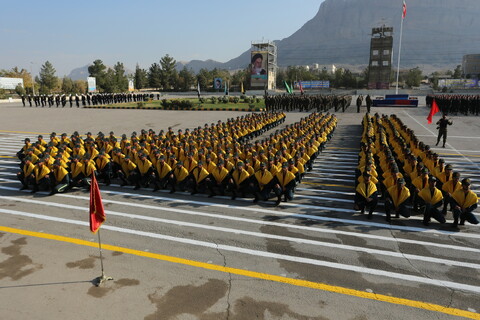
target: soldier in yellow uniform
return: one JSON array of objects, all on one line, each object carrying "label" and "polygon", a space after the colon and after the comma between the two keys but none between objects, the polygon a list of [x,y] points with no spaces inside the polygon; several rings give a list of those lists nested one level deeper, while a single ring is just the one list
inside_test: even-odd
[{"label": "soldier in yellow uniform", "polygon": [[397,180],[397,184],[391,187],[387,191],[387,197],[385,201],[386,219],[387,223],[391,220],[391,216],[392,210],[395,214],[396,219],[401,215],[406,218],[410,217],[410,213],[407,205],[410,199],[410,193],[409,189],[405,185],[405,179],[401,178]]},{"label": "soldier in yellow uniform", "polygon": [[137,172],[134,190],[138,190],[141,186],[148,187],[150,183],[153,179],[154,169],[152,163],[147,159],[146,154],[143,153],[139,153],[138,157],[138,161],[136,161],[137,169],[136,167]]},{"label": "soldier in yellow uniform", "polygon": [[285,202],[293,200],[294,196],[294,190],[296,185],[295,176],[292,172],[288,171],[288,163],[284,162],[281,166],[281,170],[276,174],[275,179],[274,187],[273,189],[277,197],[277,201],[276,201],[275,205],[278,206],[282,200],[282,196],[284,196],[284,200]]},{"label": "soldier in yellow uniform", "polygon": [[175,168],[170,175],[169,182],[171,189],[170,193],[173,193],[178,189],[182,190],[180,191],[185,191],[187,186],[188,179],[186,178],[190,175],[189,174],[188,170],[183,166],[183,162],[182,161],[178,161]]},{"label": "soldier in yellow uniform", "polygon": [[273,189],[274,177],[267,169],[265,161],[260,163],[260,168],[252,177],[251,186],[253,190],[255,198],[253,202],[256,203],[260,199],[264,201],[267,201],[271,192]]},{"label": "soldier in yellow uniform", "polygon": [[104,182],[107,186],[110,185],[112,174],[112,164],[110,160],[104,151],[101,151],[97,157],[95,159],[95,164],[97,169],[97,173],[96,177],[99,181],[99,179],[104,179]]},{"label": "soldier in yellow uniform", "polygon": [[444,206],[442,212],[445,216],[447,213],[447,206],[450,205],[450,210],[452,211],[454,206],[452,203],[452,197],[453,193],[462,188],[462,186],[460,182],[460,173],[458,172],[454,172],[451,178],[442,185],[442,190],[444,198]]},{"label": "soldier in yellow uniform", "polygon": [[154,182],[154,187],[153,191],[157,191],[157,190],[166,188],[170,174],[172,170],[172,168],[165,161],[165,156],[161,155],[156,163],[154,171],[154,177],[153,184]]},{"label": "soldier in yellow uniform", "polygon": [[197,167],[192,170],[190,174],[189,185],[191,186],[189,186],[192,191],[191,190],[191,195],[193,195],[199,192],[204,192],[207,188],[207,182],[206,178],[210,176],[210,173],[204,168],[204,164],[203,161],[198,161],[197,166]]},{"label": "soldier in yellow uniform", "polygon": [[207,186],[210,192],[209,197],[212,197],[219,193],[222,195],[224,195],[226,189],[230,179],[230,174],[228,169],[224,165],[224,160],[219,159],[216,166],[211,173],[211,177],[207,179]]},{"label": "soldier in yellow uniform", "polygon": [[462,180],[462,188],[454,192],[452,196],[454,203],[454,207],[453,211],[454,219],[453,227],[457,228],[458,224],[463,225],[467,221],[472,224],[478,224],[479,222],[473,213],[473,211],[477,208],[478,204],[478,196],[470,189],[471,183],[470,179],[467,178]]},{"label": "soldier in yellow uniform", "polygon": [[121,169],[117,170],[117,174],[121,181],[122,181],[121,186],[123,186],[136,183],[137,177],[137,169],[136,171],[137,166],[131,159],[130,155],[126,155],[121,161]]},{"label": "soldier in yellow uniform", "polygon": [[53,169],[51,173],[51,178],[52,186],[50,195],[52,195],[56,193],[63,193],[67,191],[70,185],[70,175],[66,168],[63,167],[60,161],[61,160],[56,160],[53,164]]},{"label": "soldier in yellow uniform", "polygon": [[51,189],[50,170],[45,163],[45,161],[43,158],[39,159],[33,171],[33,174],[35,178],[33,181],[34,182],[33,189],[31,192],[34,193],[40,190],[49,190]]},{"label": "soldier in yellow uniform", "polygon": [[236,167],[231,174],[231,177],[228,185],[228,189],[233,193],[231,199],[234,201],[239,193],[244,197],[249,190],[250,175],[245,169],[244,163],[242,161],[238,161]]},{"label": "soldier in yellow uniform", "polygon": [[428,186],[429,172],[427,168],[423,168],[421,172],[421,175],[416,178],[412,181],[412,187],[411,192],[413,200],[413,207],[415,211],[418,211],[419,207],[419,198],[418,196],[419,192]]},{"label": "soldier in yellow uniform", "polygon": [[377,206],[378,202],[378,192],[375,183],[371,180],[372,176],[368,172],[364,172],[361,177],[363,177],[362,182],[359,182],[356,188],[354,210],[361,210],[361,213],[364,214],[366,208],[369,208],[368,219],[372,219],[373,213]]},{"label": "soldier in yellow uniform", "polygon": [[17,178],[19,179],[23,186],[19,189],[22,190],[28,189],[28,186],[34,184],[34,177],[33,172],[35,168],[35,166],[32,162],[32,161],[31,157],[27,156],[27,157],[23,158],[24,163],[21,169],[17,174]]},{"label": "soldier in yellow uniform", "polygon": [[443,197],[442,193],[439,189],[435,187],[437,180],[434,176],[430,176],[428,182],[428,186],[424,188],[418,193],[418,197],[421,199],[420,204],[425,206],[423,224],[428,227],[431,218],[433,218],[442,224],[446,222],[445,217],[439,210],[443,203]]}]

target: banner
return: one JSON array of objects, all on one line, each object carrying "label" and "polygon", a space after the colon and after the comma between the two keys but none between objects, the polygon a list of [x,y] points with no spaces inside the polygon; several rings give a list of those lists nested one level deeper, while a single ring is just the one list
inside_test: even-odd
[{"label": "banner", "polygon": [[295,81],[294,84],[294,88],[299,89],[300,89],[300,82],[301,84],[302,89],[315,89],[326,88],[330,88],[330,81]]},{"label": "banner", "polygon": [[128,82],[128,91],[132,92],[133,90],[134,92],[134,81],[133,79],[129,79]]},{"label": "banner", "polygon": [[250,66],[251,80],[251,87],[264,87],[268,80],[268,51],[251,51],[251,62]]},{"label": "banner", "polygon": [[23,78],[14,78],[4,77],[0,77],[0,89],[13,90],[18,86],[24,87]]},{"label": "banner", "polygon": [[89,77],[87,78],[88,88],[88,92],[95,92],[96,90],[96,78],[94,77]]},{"label": "banner", "polygon": [[440,87],[455,88],[474,88],[478,87],[480,83],[478,80],[474,79],[439,79],[438,82],[438,86]]}]

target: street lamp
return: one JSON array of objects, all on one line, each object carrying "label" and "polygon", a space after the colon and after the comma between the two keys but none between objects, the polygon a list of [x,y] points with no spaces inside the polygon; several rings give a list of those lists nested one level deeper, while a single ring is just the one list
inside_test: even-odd
[{"label": "street lamp", "polygon": [[35,96],[34,81],[32,68],[33,62],[29,63],[31,64],[30,67],[31,71],[32,85],[32,91],[34,96]]}]

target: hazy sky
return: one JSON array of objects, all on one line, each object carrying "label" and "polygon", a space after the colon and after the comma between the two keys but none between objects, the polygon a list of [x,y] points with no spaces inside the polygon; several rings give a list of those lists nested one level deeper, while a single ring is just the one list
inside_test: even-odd
[{"label": "hazy sky", "polygon": [[117,61],[123,62],[126,67],[133,70],[137,62],[143,68],[147,68],[166,54],[173,56],[177,61],[202,60],[211,59],[224,62],[236,57],[249,48],[252,40],[278,40],[288,37],[315,16],[323,0],[273,0],[263,1],[245,0],[239,1],[223,0],[178,0],[174,1],[148,0],[127,1],[123,0],[86,0],[80,1],[60,0],[25,0],[23,1],[3,1],[1,6],[0,33],[1,44],[0,57],[0,69],[10,69],[15,66],[29,70],[33,67],[33,73],[37,74],[40,67],[47,60],[52,63],[60,77],[69,73],[72,69],[92,63],[96,59],[101,59],[105,64],[113,66]]}]

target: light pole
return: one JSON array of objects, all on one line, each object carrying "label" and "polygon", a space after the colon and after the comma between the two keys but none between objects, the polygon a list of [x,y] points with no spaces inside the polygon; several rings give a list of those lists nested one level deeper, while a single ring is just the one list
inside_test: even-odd
[{"label": "light pole", "polygon": [[32,91],[34,96],[35,96],[34,81],[33,73],[32,68],[33,62],[31,62],[30,65],[31,72],[32,84]]}]

